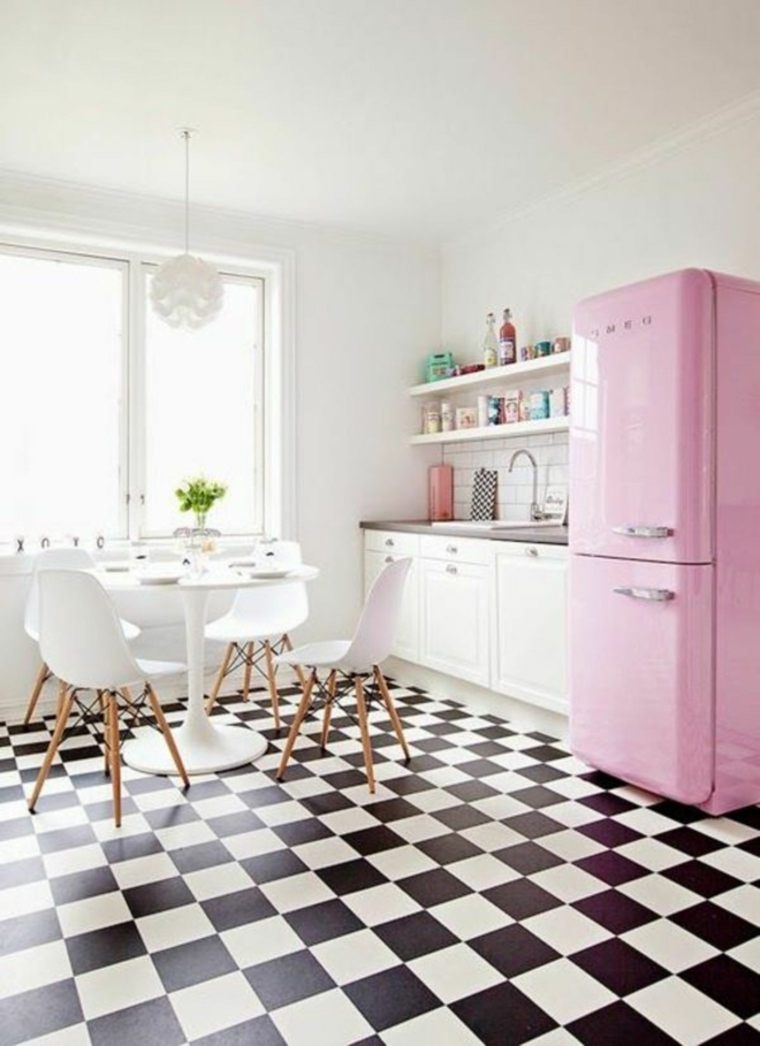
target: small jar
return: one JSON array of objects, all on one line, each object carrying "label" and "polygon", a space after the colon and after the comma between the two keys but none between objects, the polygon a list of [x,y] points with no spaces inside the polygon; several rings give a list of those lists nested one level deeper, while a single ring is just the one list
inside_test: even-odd
[{"label": "small jar", "polygon": [[435,434],[441,432],[441,411],[438,403],[429,403],[424,407],[423,428],[423,434]]},{"label": "small jar", "polygon": [[452,431],[454,428],[454,412],[450,402],[442,402],[440,409],[441,431],[446,432]]}]

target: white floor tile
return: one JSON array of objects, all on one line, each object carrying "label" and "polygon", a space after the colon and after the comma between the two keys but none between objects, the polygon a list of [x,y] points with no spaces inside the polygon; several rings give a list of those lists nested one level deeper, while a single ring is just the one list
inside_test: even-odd
[{"label": "white floor tile", "polygon": [[244,1022],[262,1014],[265,1009],[242,972],[235,972],[194,985],[172,993],[169,997],[177,1017],[188,1040],[194,1040]]},{"label": "white floor tile", "polygon": [[0,999],[4,998],[72,977],[72,971],[65,942],[60,940],[44,944],[7,955],[0,958]]},{"label": "white floor tile", "polygon": [[131,920],[131,913],[121,893],[114,891],[113,892],[79,900],[57,907],[57,912],[64,936],[68,937]]},{"label": "white floor tile", "polygon": [[469,895],[436,906],[429,911],[436,919],[462,940],[468,940],[514,922],[511,918],[486,899],[478,895]]},{"label": "white floor tile", "polygon": [[622,940],[634,947],[672,973],[676,973],[710,958],[718,953],[715,948],[684,929],[665,919],[659,919],[629,931],[621,935]]},{"label": "white floor tile", "polygon": [[304,943],[281,915],[258,921],[253,929],[248,925],[232,928],[219,935],[235,961],[241,969],[260,964],[287,954],[303,949]]},{"label": "white floor tile", "polygon": [[538,967],[514,978],[511,983],[560,1024],[566,1024],[615,1001],[617,997],[605,987],[567,959],[561,959]]},{"label": "white floor tile", "polygon": [[429,987],[437,997],[447,1004],[484,990],[502,982],[503,978],[498,971],[464,943],[430,953],[408,963],[409,968]]},{"label": "white floor tile", "polygon": [[333,899],[335,895],[314,872],[308,872],[261,885],[261,890],[280,912],[287,912],[328,900]]},{"label": "white floor tile", "polygon": [[425,1043],[438,1044],[438,1046],[477,1046],[481,1042],[452,1011],[446,1008],[439,1008],[428,1012],[389,1029],[383,1032],[382,1041],[389,1046],[420,1046]]},{"label": "white floor tile", "polygon": [[91,1020],[105,1014],[150,1000],[164,994],[164,988],[149,956],[142,956],[79,975],[76,979],[77,989],[85,1018]]},{"label": "white floor tile", "polygon": [[598,924],[570,906],[563,906],[539,914],[522,921],[521,925],[562,955],[568,955],[601,942],[608,937],[608,933]]},{"label": "white floor tile", "polygon": [[696,1046],[739,1023],[737,1018],[706,996],[677,977],[671,977],[627,996],[627,1003],[673,1037],[684,1046]]},{"label": "white floor tile", "polygon": [[343,896],[341,900],[368,926],[373,926],[420,911],[421,906],[395,883],[387,883]]},{"label": "white floor tile", "polygon": [[315,996],[273,1012],[272,1018],[288,1046],[335,1046],[357,1042],[373,1034],[373,1030],[362,1015],[338,988]]},{"label": "white floor tile", "polygon": [[379,972],[399,964],[399,957],[392,951],[371,930],[361,930],[323,943],[312,948],[312,953],[337,984],[342,985]]},{"label": "white floor tile", "polygon": [[199,905],[191,904],[156,913],[136,919],[136,925],[149,952],[154,952],[196,940],[214,933],[214,927]]}]

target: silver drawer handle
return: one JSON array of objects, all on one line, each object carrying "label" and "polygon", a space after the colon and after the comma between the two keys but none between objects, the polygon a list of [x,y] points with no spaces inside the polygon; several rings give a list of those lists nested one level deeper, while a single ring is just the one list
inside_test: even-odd
[{"label": "silver drawer handle", "polygon": [[450,554],[454,554],[458,553],[458,547],[454,545],[450,544],[446,546],[446,552]]},{"label": "silver drawer handle", "polygon": [[448,564],[445,569],[447,573],[452,574],[458,574],[458,568],[452,564]]},{"label": "silver drawer handle", "polygon": [[394,547],[395,543],[393,539],[391,538],[386,538],[384,543],[386,547]]},{"label": "silver drawer handle", "polygon": [[672,590],[656,588],[648,588],[623,586],[614,588],[615,593],[638,599],[659,602],[665,602],[675,598],[675,594]]},{"label": "silver drawer handle", "polygon": [[525,550],[524,554],[531,557],[537,557],[539,554],[538,549],[532,546],[528,546]]},{"label": "silver drawer handle", "polygon": [[383,561],[387,564],[394,562],[394,558],[390,555],[387,555]]},{"label": "silver drawer handle", "polygon": [[641,538],[665,538],[673,535],[673,529],[666,526],[623,525],[612,528],[614,533],[625,536]]}]

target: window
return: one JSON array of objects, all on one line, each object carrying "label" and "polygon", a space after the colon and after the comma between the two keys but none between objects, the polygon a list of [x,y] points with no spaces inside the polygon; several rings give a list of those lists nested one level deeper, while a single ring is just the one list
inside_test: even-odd
[{"label": "window", "polygon": [[260,280],[226,277],[224,303],[221,313],[211,324],[190,334],[167,326],[149,307],[146,311],[145,350],[145,531],[146,535],[167,534],[177,526],[177,507],[173,492],[184,478],[200,473],[227,484],[228,492],[215,508],[209,523],[228,534],[244,534],[262,530],[262,509],[259,478],[262,471],[263,424],[260,397],[262,386],[262,301]]},{"label": "window", "polygon": [[265,516],[265,362],[264,325],[266,282],[259,276],[223,272],[226,299],[220,316],[198,332],[177,331],[163,324],[149,307],[148,292],[155,265],[137,257],[106,257],[0,246],[0,354],[4,374],[0,386],[0,473],[5,491],[0,499],[0,541],[23,535],[31,548],[42,535],[52,540],[75,536],[90,542],[98,533],[113,538],[162,537],[191,520],[179,514],[173,490],[187,477],[200,473],[228,484],[228,495],[216,506],[209,522],[230,536],[261,533]]}]

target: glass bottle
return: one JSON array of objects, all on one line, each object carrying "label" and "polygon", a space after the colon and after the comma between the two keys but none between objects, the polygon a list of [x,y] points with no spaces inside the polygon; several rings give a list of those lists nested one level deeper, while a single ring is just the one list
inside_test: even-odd
[{"label": "glass bottle", "polygon": [[499,344],[498,363],[502,366],[516,362],[516,331],[511,319],[511,310],[508,308],[503,311],[503,321],[499,335]]},{"label": "glass bottle", "polygon": [[490,368],[498,365],[498,342],[495,331],[495,317],[493,313],[489,312],[486,318],[486,333],[483,344],[483,362],[486,368]]}]

